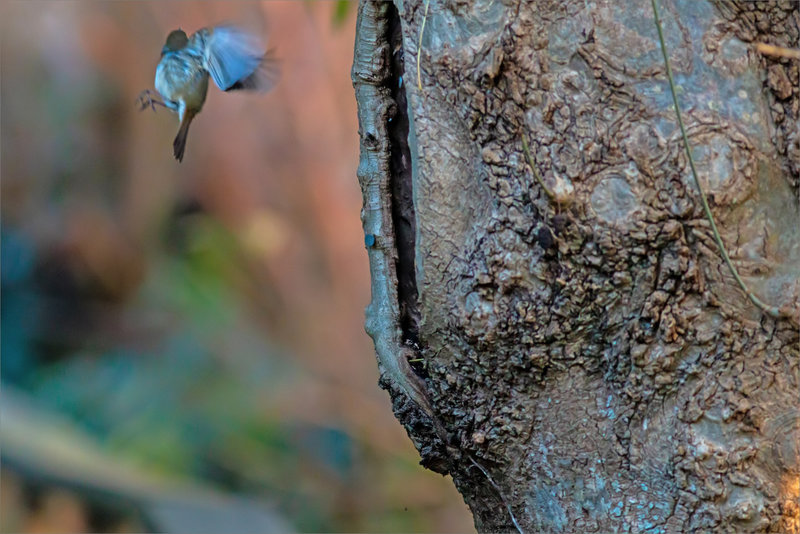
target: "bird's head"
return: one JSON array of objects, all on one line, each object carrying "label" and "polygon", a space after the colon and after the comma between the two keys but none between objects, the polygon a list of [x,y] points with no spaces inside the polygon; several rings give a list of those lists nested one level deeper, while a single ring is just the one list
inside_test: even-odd
[{"label": "bird's head", "polygon": [[180,29],[170,32],[162,49],[162,56],[167,53],[179,50],[185,47],[188,42],[188,38],[185,32]]}]

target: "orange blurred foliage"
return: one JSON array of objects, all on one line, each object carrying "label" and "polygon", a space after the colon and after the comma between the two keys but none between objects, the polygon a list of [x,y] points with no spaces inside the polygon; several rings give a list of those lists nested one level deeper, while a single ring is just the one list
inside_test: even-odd
[{"label": "orange blurred foliage", "polygon": [[[368,472],[369,483],[347,498],[331,496],[339,506],[351,508],[348,529],[394,530],[364,517],[374,509],[417,508],[422,517],[413,524],[435,531],[471,531],[472,520],[450,482],[417,467],[400,478],[379,480],[393,462],[417,463],[416,452],[391,413],[388,396],[377,388],[378,373],[371,342],[363,331],[364,307],[369,301],[369,274],[360,221],[361,196],[356,177],[358,158],[358,124],[350,74],[355,26],[355,5],[341,26],[333,24],[334,2],[275,1],[271,2],[8,2],[2,6],[2,223],[26,236],[58,277],[70,276],[82,296],[126,308],[136,301],[170,247],[163,236],[181,233],[181,225],[199,215],[221,226],[231,241],[229,286],[244,302],[249,317],[268,340],[286,349],[303,379],[259,392],[259,410],[266,418],[337,426],[375,450],[378,458]],[[222,21],[240,23],[267,36],[281,62],[281,80],[268,95],[226,94],[211,86],[204,109],[193,124],[183,164],[172,159],[172,141],[178,126],[177,117],[165,110],[139,112],[133,104],[141,90],[151,88],[164,36],[178,26],[189,32]],[[170,323],[124,311],[111,335],[146,336],[155,320],[158,333]],[[69,506],[73,528],[79,529],[80,514]],[[219,359],[236,360],[236,354],[221,350]]]}]

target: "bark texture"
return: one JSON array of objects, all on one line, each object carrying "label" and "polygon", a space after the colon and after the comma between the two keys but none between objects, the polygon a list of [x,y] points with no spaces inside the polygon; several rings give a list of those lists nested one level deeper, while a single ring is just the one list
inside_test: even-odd
[{"label": "bark texture", "polygon": [[[365,232],[373,279],[373,300],[367,311],[368,330],[375,340],[384,385],[392,394],[396,414],[420,451],[424,465],[451,474],[482,531],[567,532],[800,532],[800,340],[796,318],[777,320],[762,315],[739,290],[723,264],[704,219],[677,126],[649,1],[570,1],[430,0],[422,40],[418,89],[416,63],[426,0],[361,1],[353,77],[359,104]],[[694,156],[724,240],[738,268],[756,294],[773,304],[800,311],[800,84],[797,61],[762,57],[753,50],[755,41],[798,48],[800,16],[796,2],[661,1],[663,24]],[[557,199],[546,196],[522,150],[522,136],[527,136],[536,169]]]}]

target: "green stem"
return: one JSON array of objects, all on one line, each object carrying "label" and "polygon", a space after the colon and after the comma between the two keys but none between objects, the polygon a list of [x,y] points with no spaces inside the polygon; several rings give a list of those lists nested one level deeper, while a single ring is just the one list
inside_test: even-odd
[{"label": "green stem", "polygon": [[739,286],[745,293],[752,303],[764,312],[775,318],[788,317],[776,307],[767,305],[749,290],[731,261],[717,228],[715,221],[699,178],[691,151],[688,137],[683,123],[675,86],[661,24],[656,0],[651,0],[655,20],[669,84],[675,109],[676,115],[692,174],[699,193],[704,212],[710,224],[717,245],[724,260]]},{"label": "green stem", "polygon": [[523,150],[529,165],[532,169],[534,176],[542,188],[551,200],[555,200],[555,195],[553,192],[545,183],[531,154],[527,141],[527,136],[523,131],[522,136],[522,140]]},{"label": "green stem", "polygon": [[420,30],[418,49],[416,61],[416,66],[418,86],[419,89],[422,90],[421,80],[420,65],[420,61],[422,46],[422,41],[425,25],[427,19],[429,4],[430,0],[426,0],[425,4],[425,8],[423,18]]}]

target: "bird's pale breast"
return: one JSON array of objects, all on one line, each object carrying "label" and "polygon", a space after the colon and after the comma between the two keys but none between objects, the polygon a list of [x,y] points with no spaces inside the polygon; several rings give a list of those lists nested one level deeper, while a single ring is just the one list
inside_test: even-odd
[{"label": "bird's pale breast", "polygon": [[203,68],[201,56],[188,49],[183,49],[178,51],[166,53],[162,58],[156,70],[155,87],[164,99],[166,104],[174,109],[178,110],[182,102],[187,109],[200,111],[205,100],[208,86],[208,72]]}]

